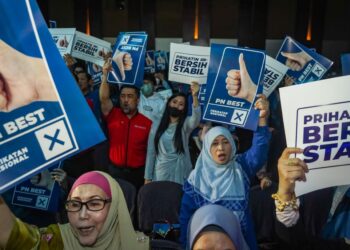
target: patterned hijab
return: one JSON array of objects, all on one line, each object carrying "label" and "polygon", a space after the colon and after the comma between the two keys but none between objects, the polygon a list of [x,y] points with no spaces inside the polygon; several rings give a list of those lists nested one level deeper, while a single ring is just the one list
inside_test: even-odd
[{"label": "patterned hijab", "polygon": [[[244,186],[244,178],[241,166],[236,160],[236,147],[231,134],[228,129],[218,126],[210,129],[205,136],[203,143],[203,147],[197,160],[195,168],[191,173],[187,181],[194,187],[195,191],[205,198],[207,200],[213,203],[219,200],[244,200],[246,192]],[[230,142],[232,149],[228,163],[222,165],[215,163],[211,154],[210,151],[211,146],[216,137],[222,135]]]},{"label": "patterned hijab", "polygon": [[[142,234],[138,235],[134,230],[122,190],[117,182],[107,174],[99,171],[92,171],[94,172],[89,172],[81,176],[75,183],[79,183],[78,185],[74,184],[71,192],[78,186],[82,184],[93,184],[99,186],[108,194],[108,190],[110,190],[112,200],[108,214],[102,230],[95,244],[91,247],[85,247],[81,246],[77,237],[74,231],[69,223],[65,224],[59,226],[64,244],[64,249],[72,249],[76,250],[85,249],[103,250],[110,249],[122,250],[129,249],[138,250],[149,249],[149,239]],[[106,188],[106,181],[110,185]],[[105,181],[101,181],[101,178],[106,180]],[[80,180],[84,178],[84,182]]]},{"label": "patterned hijab", "polygon": [[189,222],[188,235],[187,239],[188,239],[187,247],[191,250],[196,242],[199,238],[200,233],[207,231],[214,231],[205,229],[209,226],[216,226],[231,239],[235,246],[239,250],[250,250],[243,236],[241,229],[240,224],[237,218],[234,213],[226,208],[220,205],[210,204],[212,205],[207,205],[200,208],[196,211]]}]

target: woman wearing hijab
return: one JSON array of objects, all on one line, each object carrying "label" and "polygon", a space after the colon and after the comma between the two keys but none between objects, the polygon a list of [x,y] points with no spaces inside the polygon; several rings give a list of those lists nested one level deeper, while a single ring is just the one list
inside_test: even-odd
[{"label": "woman wearing hijab", "polygon": [[254,107],[260,111],[259,125],[254,134],[251,148],[242,154],[236,156],[236,147],[232,136],[228,129],[220,126],[214,127],[208,131],[204,138],[202,150],[197,160],[195,168],[191,173],[184,185],[184,192],[180,212],[181,235],[180,240],[184,247],[186,243],[186,234],[189,219],[196,210],[206,204],[216,204],[224,206],[234,212],[239,219],[243,234],[250,249],[257,249],[256,239],[252,225],[251,218],[248,211],[248,199],[250,179],[254,177],[257,171],[263,166],[267,159],[269,142],[271,135],[267,126],[267,119],[269,111],[268,101],[264,95],[259,95]]},{"label": "woman wearing hijab", "polygon": [[93,171],[84,174],[77,179],[72,188],[68,196],[65,207],[68,214],[69,223],[65,224],[53,224],[46,228],[37,228],[24,223],[13,216],[11,212],[0,197],[0,215],[2,223],[0,225],[0,249],[38,249],[42,250],[47,249],[72,249],[76,250],[83,249],[117,249],[121,250],[136,249],[149,249],[149,239],[141,234],[137,235],[133,228],[122,190],[115,180],[103,172]]},{"label": "woman wearing hijab", "polygon": [[201,112],[198,100],[198,96],[199,87],[198,83],[192,82],[191,87],[191,91],[193,99],[192,114],[191,116],[187,117],[187,96],[183,93],[177,93],[170,97],[167,103],[161,120],[152,124],[152,128],[148,140],[147,154],[145,170],[145,182],[146,184],[152,181],[172,181],[182,185],[192,169],[192,167],[189,150],[189,137],[192,131],[199,125],[200,121]]},{"label": "woman wearing hijab", "polygon": [[247,250],[249,249],[241,231],[240,223],[234,213],[222,206],[211,204],[202,207],[197,210],[192,217],[189,223],[188,230],[188,237],[187,250],[195,250],[199,249],[203,250],[210,249],[217,249],[220,245],[220,249],[233,250]]}]

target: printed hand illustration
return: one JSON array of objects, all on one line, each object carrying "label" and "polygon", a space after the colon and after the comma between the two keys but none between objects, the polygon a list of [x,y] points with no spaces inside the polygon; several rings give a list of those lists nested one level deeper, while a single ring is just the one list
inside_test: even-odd
[{"label": "printed hand illustration", "polygon": [[165,60],[161,55],[157,57],[157,63],[160,64],[165,64]]},{"label": "printed hand illustration", "polygon": [[239,57],[239,66],[240,70],[237,70],[233,69],[228,71],[226,81],[226,90],[227,88],[229,96],[245,99],[250,102],[253,102],[256,91],[256,86],[252,81],[247,70],[245,62],[243,56],[242,52]]},{"label": "printed hand illustration", "polygon": [[62,47],[63,47],[67,48],[69,44],[68,40],[67,40],[65,35],[63,40],[62,38],[59,42],[59,46]]},{"label": "printed hand illustration", "polygon": [[302,51],[300,52],[295,53],[281,52],[282,57],[283,56],[287,58],[286,59],[285,65],[289,67],[290,69],[294,71],[298,71],[302,70],[307,63],[311,60],[311,58],[306,52]]},{"label": "printed hand illustration", "polygon": [[102,68],[98,65],[93,63],[92,66],[92,70],[93,68],[94,73],[97,73],[102,71]]},{"label": "printed hand illustration", "polygon": [[34,185],[50,189],[53,183],[53,179],[52,181],[49,170],[46,169],[37,175],[33,176],[30,180],[30,182]]},{"label": "printed hand illustration", "polygon": [[2,40],[0,40],[0,112],[8,112],[20,107],[24,106],[34,101],[42,100],[43,101],[56,101],[57,97],[52,83],[43,60],[40,58],[36,58],[25,55],[9,46]]},{"label": "printed hand illustration", "polygon": [[98,51],[98,56],[103,57],[103,59],[106,55],[106,51],[105,53],[104,48],[101,48],[103,49]]},{"label": "printed hand illustration", "polygon": [[126,52],[123,52],[117,51],[114,56],[112,60],[116,63],[121,75],[123,82],[125,79],[125,71],[128,71],[132,69],[132,64],[133,66],[132,59],[132,58],[130,54]]},{"label": "printed hand illustration", "polygon": [[146,53],[146,57],[145,61],[146,59],[146,64],[147,66],[151,66],[154,65],[154,60],[150,57],[149,53]]}]

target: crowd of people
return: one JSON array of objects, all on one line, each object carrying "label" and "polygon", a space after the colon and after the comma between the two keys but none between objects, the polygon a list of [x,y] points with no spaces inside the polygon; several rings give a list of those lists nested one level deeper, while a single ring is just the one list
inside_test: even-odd
[{"label": "crowd of people", "polygon": [[[253,249],[350,249],[350,186],[340,186],[317,191],[297,198],[294,193],[296,181],[306,181],[307,163],[293,155],[303,152],[300,148],[285,148],[283,125],[272,119],[279,115],[276,109],[270,109],[269,99],[261,94],[252,99],[254,108],[260,112],[257,131],[252,132],[219,124],[202,123],[200,103],[198,99],[199,85],[195,82],[188,83],[189,90],[184,92],[166,79],[166,73],[145,74],[141,89],[131,85],[120,86],[107,83],[112,60],[107,55],[102,71],[101,83],[95,86],[84,64],[65,55],[65,61],[107,137],[107,141],[66,160],[62,169],[57,169],[45,178],[52,178],[60,184],[62,190],[60,200],[63,208],[43,223],[42,216],[48,216],[48,212],[36,211],[25,215],[10,204],[11,200],[4,193],[0,199],[0,249],[115,249],[132,250],[152,248],[152,235],[139,231],[134,221],[142,218],[132,218],[119,180],[128,181],[137,191],[152,182],[165,181],[179,183],[183,188],[182,201],[179,210],[180,237],[176,239],[179,249],[235,249],[240,250]],[[193,138],[199,138],[200,143],[195,143]],[[31,215],[39,213],[36,220]]]}]

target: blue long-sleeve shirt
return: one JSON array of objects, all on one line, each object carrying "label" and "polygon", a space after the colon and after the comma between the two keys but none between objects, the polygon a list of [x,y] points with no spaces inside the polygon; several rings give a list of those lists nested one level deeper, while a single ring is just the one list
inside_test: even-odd
[{"label": "blue long-sleeve shirt", "polygon": [[[241,164],[242,169],[245,173],[244,184],[246,190],[247,198],[249,192],[250,180],[265,163],[267,161],[269,144],[271,134],[267,126],[262,127],[258,127],[257,131],[254,132],[253,140],[251,148],[242,154],[237,155],[237,162]],[[179,222],[180,220],[181,230],[180,241],[185,249],[187,242],[187,231],[189,220],[197,209],[202,206],[211,203],[204,199],[200,194],[196,193],[192,185],[186,181],[184,185],[184,195],[183,193]],[[248,208],[248,200],[245,200],[242,204],[237,205],[245,207],[244,212],[243,225],[241,224],[243,233],[247,243],[252,250],[257,249],[256,239],[252,221]],[[236,209],[226,201],[217,201],[215,204],[224,206],[234,211]]]}]

